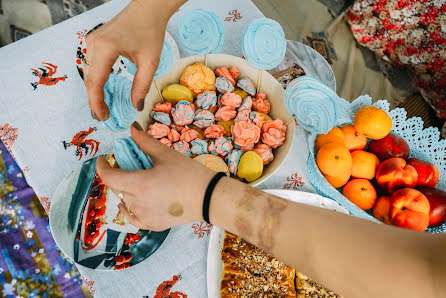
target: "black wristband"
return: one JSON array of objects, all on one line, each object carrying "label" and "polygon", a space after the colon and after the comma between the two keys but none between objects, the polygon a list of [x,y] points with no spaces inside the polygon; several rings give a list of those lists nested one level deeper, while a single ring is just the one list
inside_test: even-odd
[{"label": "black wristband", "polygon": [[225,177],[227,175],[223,172],[218,172],[212,179],[209,183],[207,188],[205,194],[203,202],[203,213],[202,211],[204,221],[205,221],[210,224],[209,215],[209,211],[211,198],[215,187],[221,178]]}]

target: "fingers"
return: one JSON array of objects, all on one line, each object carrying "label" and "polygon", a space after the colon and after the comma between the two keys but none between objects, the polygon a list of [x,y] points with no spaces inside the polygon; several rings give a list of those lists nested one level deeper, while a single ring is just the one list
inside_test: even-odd
[{"label": "fingers", "polygon": [[86,37],[88,49],[86,60],[91,64],[85,67],[85,80],[84,80],[87,91],[90,109],[92,110],[92,116],[98,120],[107,120],[110,114],[108,106],[104,103],[104,87],[109,77],[111,68],[118,57],[117,53],[113,51],[109,45],[97,38],[92,40],[91,37],[95,32]]},{"label": "fingers", "polygon": [[[133,105],[138,111],[142,111],[144,108],[144,100],[146,96],[149,91],[155,72],[158,66],[157,63],[141,61],[138,61],[136,74],[135,74],[131,93],[131,97]],[[140,60],[153,61],[152,59],[138,59]]]},{"label": "fingers", "polygon": [[121,203],[121,204],[118,205],[120,212],[122,213],[129,223],[139,228],[144,228],[144,225],[135,214],[131,215],[126,205],[125,205]]},{"label": "fingers", "polygon": [[113,189],[118,189],[131,194],[138,180],[137,177],[137,172],[129,171],[123,169],[117,168],[112,168],[104,157],[100,156],[96,162],[96,169],[98,173],[105,185],[109,186]]},{"label": "fingers", "polygon": [[161,156],[164,155],[169,148],[147,133],[143,130],[136,120],[131,126],[131,130],[132,138],[138,147],[146,154],[150,156],[153,160],[160,159]]}]

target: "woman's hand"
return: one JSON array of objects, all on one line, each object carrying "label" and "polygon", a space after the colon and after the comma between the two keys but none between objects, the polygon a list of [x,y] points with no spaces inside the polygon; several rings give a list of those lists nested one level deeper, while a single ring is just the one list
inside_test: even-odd
[{"label": "woman's hand", "polygon": [[[116,194],[122,191],[124,204],[119,205],[120,210],[130,223],[142,229],[160,231],[174,226],[196,221],[202,220],[202,205],[205,192],[208,185],[215,173],[193,160],[169,148],[143,131],[136,121],[131,128],[132,138],[141,150],[151,157],[154,163],[154,167],[150,169],[137,171],[127,171],[122,169],[110,167],[104,157],[100,157],[97,161],[97,172],[105,184],[111,187]],[[132,210],[132,216],[128,210]]]},{"label": "woman's hand", "polygon": [[103,89],[115,61],[121,54],[137,65],[137,71],[134,78],[131,96],[134,107],[141,111],[144,107],[144,99],[148,92],[154,75],[158,66],[162,49],[166,26],[170,17],[185,0],[132,0],[129,5],[110,21],[86,36],[87,50],[87,55],[86,59],[90,65],[84,65],[84,75],[92,117],[97,120],[104,120],[108,119],[110,112],[104,101],[104,94]]}]

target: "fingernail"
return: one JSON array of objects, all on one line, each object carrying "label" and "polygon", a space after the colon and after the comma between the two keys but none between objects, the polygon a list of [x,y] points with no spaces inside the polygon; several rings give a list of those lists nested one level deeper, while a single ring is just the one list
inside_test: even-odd
[{"label": "fingernail", "polygon": [[91,115],[93,119],[98,121],[99,119],[96,114],[96,113],[91,110]]},{"label": "fingernail", "polygon": [[142,111],[144,108],[144,99],[142,99],[138,102],[137,106],[137,110],[139,111]]},{"label": "fingernail", "polygon": [[134,121],[132,125],[133,125],[133,127],[139,131],[142,131],[143,130],[139,123],[136,121]]}]

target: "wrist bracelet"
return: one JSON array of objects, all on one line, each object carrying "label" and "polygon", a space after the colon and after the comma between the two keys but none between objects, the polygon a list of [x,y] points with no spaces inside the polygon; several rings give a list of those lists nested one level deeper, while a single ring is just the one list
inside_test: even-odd
[{"label": "wrist bracelet", "polygon": [[215,187],[221,178],[225,177],[227,175],[226,174],[222,172],[218,172],[212,179],[209,183],[209,184],[206,190],[203,202],[203,220],[210,224],[209,215],[210,201]]}]

